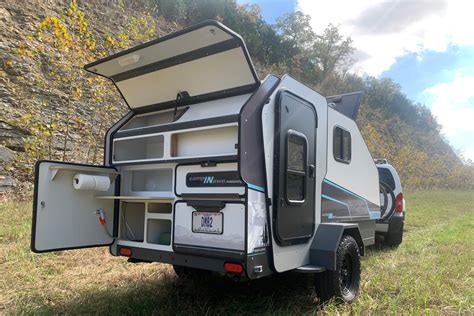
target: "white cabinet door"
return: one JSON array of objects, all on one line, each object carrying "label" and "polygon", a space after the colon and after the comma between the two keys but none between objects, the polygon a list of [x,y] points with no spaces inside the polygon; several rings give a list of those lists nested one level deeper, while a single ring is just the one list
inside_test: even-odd
[{"label": "white cabinet door", "polygon": [[[70,163],[49,161],[40,161],[36,164],[35,173],[35,188],[33,205],[31,250],[35,252],[44,252],[91,247],[110,245],[113,241],[114,200],[98,199],[98,195],[109,196],[115,195],[115,179],[118,174],[116,169],[111,167],[84,165]],[[79,190],[74,188],[73,179],[76,174],[110,176],[110,186],[107,191],[87,190]],[[105,220],[105,224],[99,222],[98,210],[102,210]]]}]

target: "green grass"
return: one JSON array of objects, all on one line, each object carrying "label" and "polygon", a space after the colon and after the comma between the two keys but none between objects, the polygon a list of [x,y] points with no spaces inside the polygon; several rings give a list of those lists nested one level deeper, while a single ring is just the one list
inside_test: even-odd
[{"label": "green grass", "polygon": [[474,313],[474,192],[431,191],[407,194],[408,210],[404,243],[397,249],[371,249],[363,261],[361,289],[358,299],[352,305],[331,303],[318,307],[318,299],[314,292],[312,275],[288,273],[250,282],[235,283],[223,277],[212,277],[202,283],[178,280],[169,266],[162,264],[128,264],[125,259],[110,256],[107,249],[101,248],[38,255],[30,252],[29,245],[31,225],[31,207],[29,203],[2,202],[0,209],[0,313],[71,313],[208,314],[312,314],[316,313],[339,314],[367,313],[384,314],[388,313],[435,314]]}]

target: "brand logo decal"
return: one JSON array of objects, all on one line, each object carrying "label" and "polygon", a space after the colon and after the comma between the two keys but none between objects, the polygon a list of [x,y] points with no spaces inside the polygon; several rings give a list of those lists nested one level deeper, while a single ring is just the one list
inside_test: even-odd
[{"label": "brand logo decal", "polygon": [[214,180],[214,176],[207,176],[203,178],[205,179],[204,180],[203,183],[210,184],[212,184]]},{"label": "brand logo decal", "polygon": [[189,187],[229,187],[242,186],[243,184],[237,171],[222,171],[218,172],[211,172],[213,173],[206,172],[188,173],[186,177],[186,185]]}]

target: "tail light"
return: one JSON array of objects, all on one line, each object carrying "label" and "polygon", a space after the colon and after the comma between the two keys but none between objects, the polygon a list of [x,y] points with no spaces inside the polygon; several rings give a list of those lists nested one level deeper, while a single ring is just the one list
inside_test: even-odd
[{"label": "tail light", "polygon": [[237,263],[230,263],[228,262],[224,264],[224,270],[228,272],[235,273],[242,273],[243,271],[243,267],[241,264]]},{"label": "tail light", "polygon": [[404,208],[403,201],[404,200],[403,193],[399,193],[396,197],[395,202],[395,212],[402,213]]},{"label": "tail light", "polygon": [[132,250],[130,248],[122,247],[119,249],[119,253],[120,255],[130,257],[132,253]]}]

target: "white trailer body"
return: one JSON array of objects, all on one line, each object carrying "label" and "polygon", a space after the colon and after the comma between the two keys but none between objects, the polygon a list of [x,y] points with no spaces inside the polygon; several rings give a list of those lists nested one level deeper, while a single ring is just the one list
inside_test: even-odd
[{"label": "white trailer body", "polygon": [[[211,20],[87,65],[85,70],[112,79],[131,111],[106,132],[104,166],[95,166],[47,161],[37,162],[33,212],[32,251],[39,252],[101,246],[109,246],[112,254],[131,257],[134,261],[157,261],[182,266],[244,275],[252,279],[283,271],[319,272],[337,270],[336,258],[338,246],[345,235],[352,236],[363,256],[365,247],[374,243],[375,221],[380,214],[378,176],[377,169],[354,120],[329,105],[326,98],[287,75],[281,78],[271,75],[260,82],[240,36],[219,23]],[[95,183],[78,183],[81,175]]]}]

